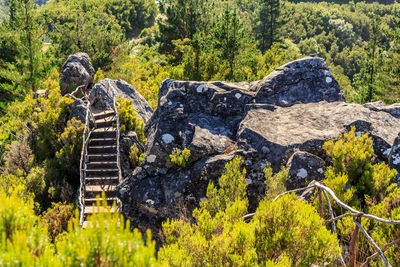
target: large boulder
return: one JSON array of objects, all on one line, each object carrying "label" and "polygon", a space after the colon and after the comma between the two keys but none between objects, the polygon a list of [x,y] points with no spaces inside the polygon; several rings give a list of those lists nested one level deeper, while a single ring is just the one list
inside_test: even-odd
[{"label": "large boulder", "polygon": [[302,59],[291,62],[277,69],[262,80],[252,85],[251,90],[257,92],[256,99],[256,103],[261,103],[272,104],[282,106],[289,106],[300,103],[308,103],[324,101],[330,102],[341,101],[346,101],[338,83],[334,78],[330,70],[322,59],[318,57],[307,57]]},{"label": "large boulder", "polygon": [[148,123],[153,113],[153,109],[151,107],[141,94],[136,91],[133,86],[122,80],[103,79],[92,87],[89,96],[89,100],[92,106],[96,109],[101,111],[102,110],[112,109],[113,106],[114,96],[117,98],[120,97],[128,100],[132,100],[132,104],[139,117],[144,120],[145,123]]},{"label": "large boulder", "polygon": [[[265,189],[263,169],[270,163],[275,172],[288,163],[292,178],[303,178],[287,185],[293,187],[303,185],[311,180],[322,178],[321,161],[327,159],[322,146],[325,141],[338,138],[339,134],[349,130],[351,126],[355,126],[358,134],[365,132],[369,133],[373,139],[377,160],[387,160],[392,145],[400,129],[400,120],[385,112],[375,111],[361,105],[344,103],[343,93],[322,59],[315,57],[308,57],[286,64],[261,81],[251,83],[203,82],[186,82],[167,79],[160,85],[158,106],[145,128],[147,142],[144,149],[145,157],[141,165],[132,172],[119,186],[118,194],[123,203],[122,212],[138,227],[151,227],[156,230],[166,218],[179,217],[182,210],[191,211],[205,196],[209,182],[217,183],[226,163],[238,155],[242,156],[244,166],[247,170],[246,179],[250,210],[255,210],[260,199],[264,197]],[[167,159],[175,148],[181,149],[190,148],[193,164],[185,168],[168,164]]]},{"label": "large boulder", "polygon": [[60,84],[61,95],[65,95],[73,91],[78,86],[84,86],[83,90],[89,88],[93,81],[94,75],[95,75],[95,71],[89,59],[88,54],[80,52],[69,56],[66,61],[62,67],[60,78],[61,77],[59,84]]},{"label": "large boulder", "polygon": [[387,158],[387,151],[389,151],[400,129],[400,121],[386,112],[376,112],[357,104],[351,104],[340,102],[326,103],[328,102],[320,102],[318,103],[300,104],[289,107],[277,107],[273,110],[258,108],[251,109],[247,114],[245,118],[241,121],[238,132],[238,139],[239,147],[246,150],[253,149],[266,158],[272,165],[275,170],[279,170],[281,164],[297,149],[310,152],[324,158],[324,153],[322,146],[325,141],[337,138],[340,133],[350,129],[350,126],[355,126],[358,134],[368,132],[374,140],[374,147],[376,155],[383,160]]},{"label": "large boulder", "polygon": [[374,111],[380,111],[388,113],[397,118],[400,119],[400,104],[398,103],[390,105],[386,105],[383,101],[377,101],[375,102],[364,104],[364,107],[366,107]]}]

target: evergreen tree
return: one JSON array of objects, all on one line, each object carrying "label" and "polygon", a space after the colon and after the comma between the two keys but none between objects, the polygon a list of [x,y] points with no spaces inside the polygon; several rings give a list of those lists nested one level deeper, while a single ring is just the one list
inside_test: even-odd
[{"label": "evergreen tree", "polygon": [[158,20],[159,33],[157,38],[160,43],[161,52],[173,51],[173,46],[172,41],[175,40],[189,38],[191,40],[196,32],[204,32],[208,30],[207,25],[209,25],[211,21],[210,14],[209,13],[213,4],[207,1],[203,0],[160,0],[159,5],[160,13],[164,15],[164,18]]},{"label": "evergreen tree", "polygon": [[270,49],[273,43],[279,41],[279,31],[282,24],[280,19],[281,11],[281,7],[280,0],[260,0],[259,7],[256,14],[256,19],[255,30],[256,36],[259,41],[259,48],[263,54],[266,50]]},{"label": "evergreen tree", "polygon": [[380,95],[382,91],[381,83],[383,78],[382,77],[383,50],[381,46],[382,40],[382,31],[380,23],[380,18],[376,15],[371,22],[370,29],[370,38],[367,46],[365,49],[366,57],[362,68],[359,74],[355,75],[355,85],[357,89],[358,98],[357,100],[362,103],[369,102],[373,100],[375,96]]},{"label": "evergreen tree", "polygon": [[244,37],[244,28],[242,23],[240,21],[236,9],[231,10],[227,3],[222,13],[216,20],[213,31],[214,45],[216,49],[220,50],[222,60],[227,60],[229,65],[229,72],[228,79],[232,79],[235,65],[235,61],[240,51]]},{"label": "evergreen tree", "polygon": [[0,77],[7,83],[2,84],[2,87],[12,91],[14,95],[21,95],[28,89],[34,91],[38,89],[38,85],[45,77],[49,70],[49,66],[46,62],[46,58],[42,50],[43,42],[42,37],[45,35],[44,24],[40,22],[40,18],[37,13],[37,6],[33,0],[8,0],[9,12],[9,18],[0,29],[1,46],[0,51],[4,49],[8,41],[2,38],[11,37],[14,43],[12,47],[7,47],[14,52],[14,57],[4,58],[0,59],[3,67],[0,71]]}]

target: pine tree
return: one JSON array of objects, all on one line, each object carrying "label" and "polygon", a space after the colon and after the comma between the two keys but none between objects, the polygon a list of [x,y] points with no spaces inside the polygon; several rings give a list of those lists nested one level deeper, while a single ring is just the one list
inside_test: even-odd
[{"label": "pine tree", "polygon": [[[0,70],[0,77],[13,86],[2,85],[7,88],[15,95],[21,95],[29,89],[33,91],[37,89],[39,84],[49,71],[49,65],[45,63],[44,54],[42,51],[43,42],[41,38],[45,35],[44,24],[40,23],[37,11],[37,6],[33,0],[8,0],[9,10],[9,19],[4,24],[0,31],[7,31],[13,38],[15,42],[14,47],[16,52],[15,57],[8,62],[2,62],[6,66]],[[2,37],[7,35],[1,34]]]},{"label": "pine tree", "polygon": [[382,86],[380,86],[381,80],[380,78],[382,70],[383,55],[383,51],[381,46],[382,40],[382,30],[380,24],[380,18],[376,15],[372,21],[370,27],[370,38],[367,47],[365,48],[366,56],[363,66],[359,74],[355,75],[355,85],[357,89],[358,97],[358,102],[371,102],[374,98],[374,96],[381,94]]},{"label": "pine tree", "polygon": [[266,50],[270,49],[273,43],[279,41],[279,33],[282,22],[280,18],[281,12],[281,7],[280,0],[260,0],[259,7],[257,11],[255,28],[256,38],[259,42],[259,49],[264,53]]},{"label": "pine tree", "polygon": [[215,23],[213,33],[213,37],[215,41],[214,45],[216,49],[221,51],[221,56],[223,60],[227,60],[229,65],[229,72],[228,79],[232,79],[234,70],[236,57],[238,56],[244,37],[243,25],[240,21],[236,9],[231,10],[228,4],[224,8],[222,15],[218,17]]}]

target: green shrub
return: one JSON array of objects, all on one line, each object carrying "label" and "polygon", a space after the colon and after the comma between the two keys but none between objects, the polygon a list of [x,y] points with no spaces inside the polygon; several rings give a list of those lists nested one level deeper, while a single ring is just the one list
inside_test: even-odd
[{"label": "green shrub", "polygon": [[174,266],[285,266],[290,265],[309,266],[313,264],[321,264],[334,261],[339,255],[341,249],[337,245],[337,238],[322,225],[323,220],[319,216],[314,207],[301,201],[297,201],[293,195],[284,196],[275,202],[263,200],[256,212],[256,216],[247,224],[242,218],[247,212],[247,201],[245,176],[246,170],[241,168],[241,158],[237,157],[232,161],[226,164],[224,173],[219,180],[219,190],[210,182],[207,191],[207,199],[201,202],[199,208],[193,211],[194,223],[181,220],[169,220],[162,224],[166,243],[159,253],[159,258]]},{"label": "green shrub", "polygon": [[278,259],[284,252],[292,260],[292,264],[296,266],[302,266],[321,265],[326,262],[332,262],[339,257],[341,250],[337,245],[338,241],[335,235],[333,234],[322,225],[323,221],[313,206],[302,201],[298,201],[295,194],[283,196],[276,201],[261,201],[253,219],[255,235],[255,246],[259,260],[264,263],[266,259]]},{"label": "green shrub", "polygon": [[269,166],[268,166],[262,171],[264,171],[266,188],[266,196],[269,200],[274,198],[281,193],[282,193],[287,190],[286,189],[285,184],[288,179],[289,171],[289,169],[283,166],[279,172],[275,174],[273,174],[273,169]]},{"label": "green shrub", "polygon": [[105,77],[104,78],[104,73],[100,67],[99,67],[97,71],[94,76],[93,81],[94,85],[95,84],[104,79]]},{"label": "green shrub", "polygon": [[[60,260],[64,266],[158,266],[159,264],[155,256],[155,243],[151,239],[150,232],[147,233],[147,245],[143,241],[141,233],[136,229],[132,232],[128,221],[124,226],[124,219],[119,213],[102,212],[94,213],[89,219],[90,222],[84,230],[79,224],[79,217],[77,213],[75,220],[69,225],[68,232],[60,236],[56,239],[55,246]],[[107,209],[107,204],[98,202],[97,207],[103,207]]]},{"label": "green shrub", "polygon": [[54,252],[47,239],[47,231],[34,212],[34,204],[32,198],[28,199],[24,199],[14,192],[10,194],[6,194],[0,191],[0,265],[5,266],[53,266],[57,264],[57,260],[53,255]]},{"label": "green shrub", "polygon": [[46,172],[45,168],[38,166],[36,166],[31,169],[26,179],[26,185],[28,192],[30,192],[36,196],[43,194],[44,191],[46,187],[45,176],[46,176]]},{"label": "green shrub", "polygon": [[136,143],[130,147],[129,156],[129,160],[131,164],[132,167],[135,168],[140,165],[143,159],[145,154],[143,152],[140,156],[139,154],[139,150]]},{"label": "green shrub", "polygon": [[365,204],[366,197],[371,197],[373,202],[377,203],[383,199],[387,187],[396,174],[396,170],[391,170],[386,163],[374,164],[374,153],[372,145],[372,139],[366,134],[356,137],[355,130],[353,126],[350,131],[341,135],[337,141],[329,141],[325,143],[323,147],[328,155],[332,158],[333,166],[329,166],[326,172],[326,183],[343,201],[357,207]]},{"label": "green shrub", "polygon": [[129,100],[123,99],[119,97],[117,100],[118,104],[117,108],[119,116],[120,122],[120,131],[122,132],[135,131],[140,142],[145,143],[146,139],[144,135],[144,125],[145,127],[144,121],[139,118],[137,114],[132,105],[132,100]]},{"label": "green shrub", "polygon": [[186,148],[183,150],[181,150],[177,148],[175,148],[169,156],[168,155],[167,162],[168,162],[175,166],[181,167],[185,168],[190,166],[192,162],[191,161],[191,154],[190,150]]}]

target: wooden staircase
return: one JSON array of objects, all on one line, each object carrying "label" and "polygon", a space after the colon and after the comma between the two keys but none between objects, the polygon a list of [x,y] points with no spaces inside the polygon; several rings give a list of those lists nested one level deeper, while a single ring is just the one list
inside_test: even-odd
[{"label": "wooden staircase", "polygon": [[[94,123],[94,127],[88,135],[85,145],[82,152],[82,160],[83,158],[81,173],[81,203],[81,224],[84,229],[88,224],[87,217],[94,213],[110,211],[108,209],[95,207],[96,203],[96,197],[100,196],[101,201],[105,200],[110,207],[114,202],[118,203],[116,187],[120,180],[121,174],[119,160],[119,132],[118,127],[119,125],[118,116],[114,110],[107,110],[102,112],[92,114]],[[111,212],[116,212],[115,208],[111,208]]]}]

